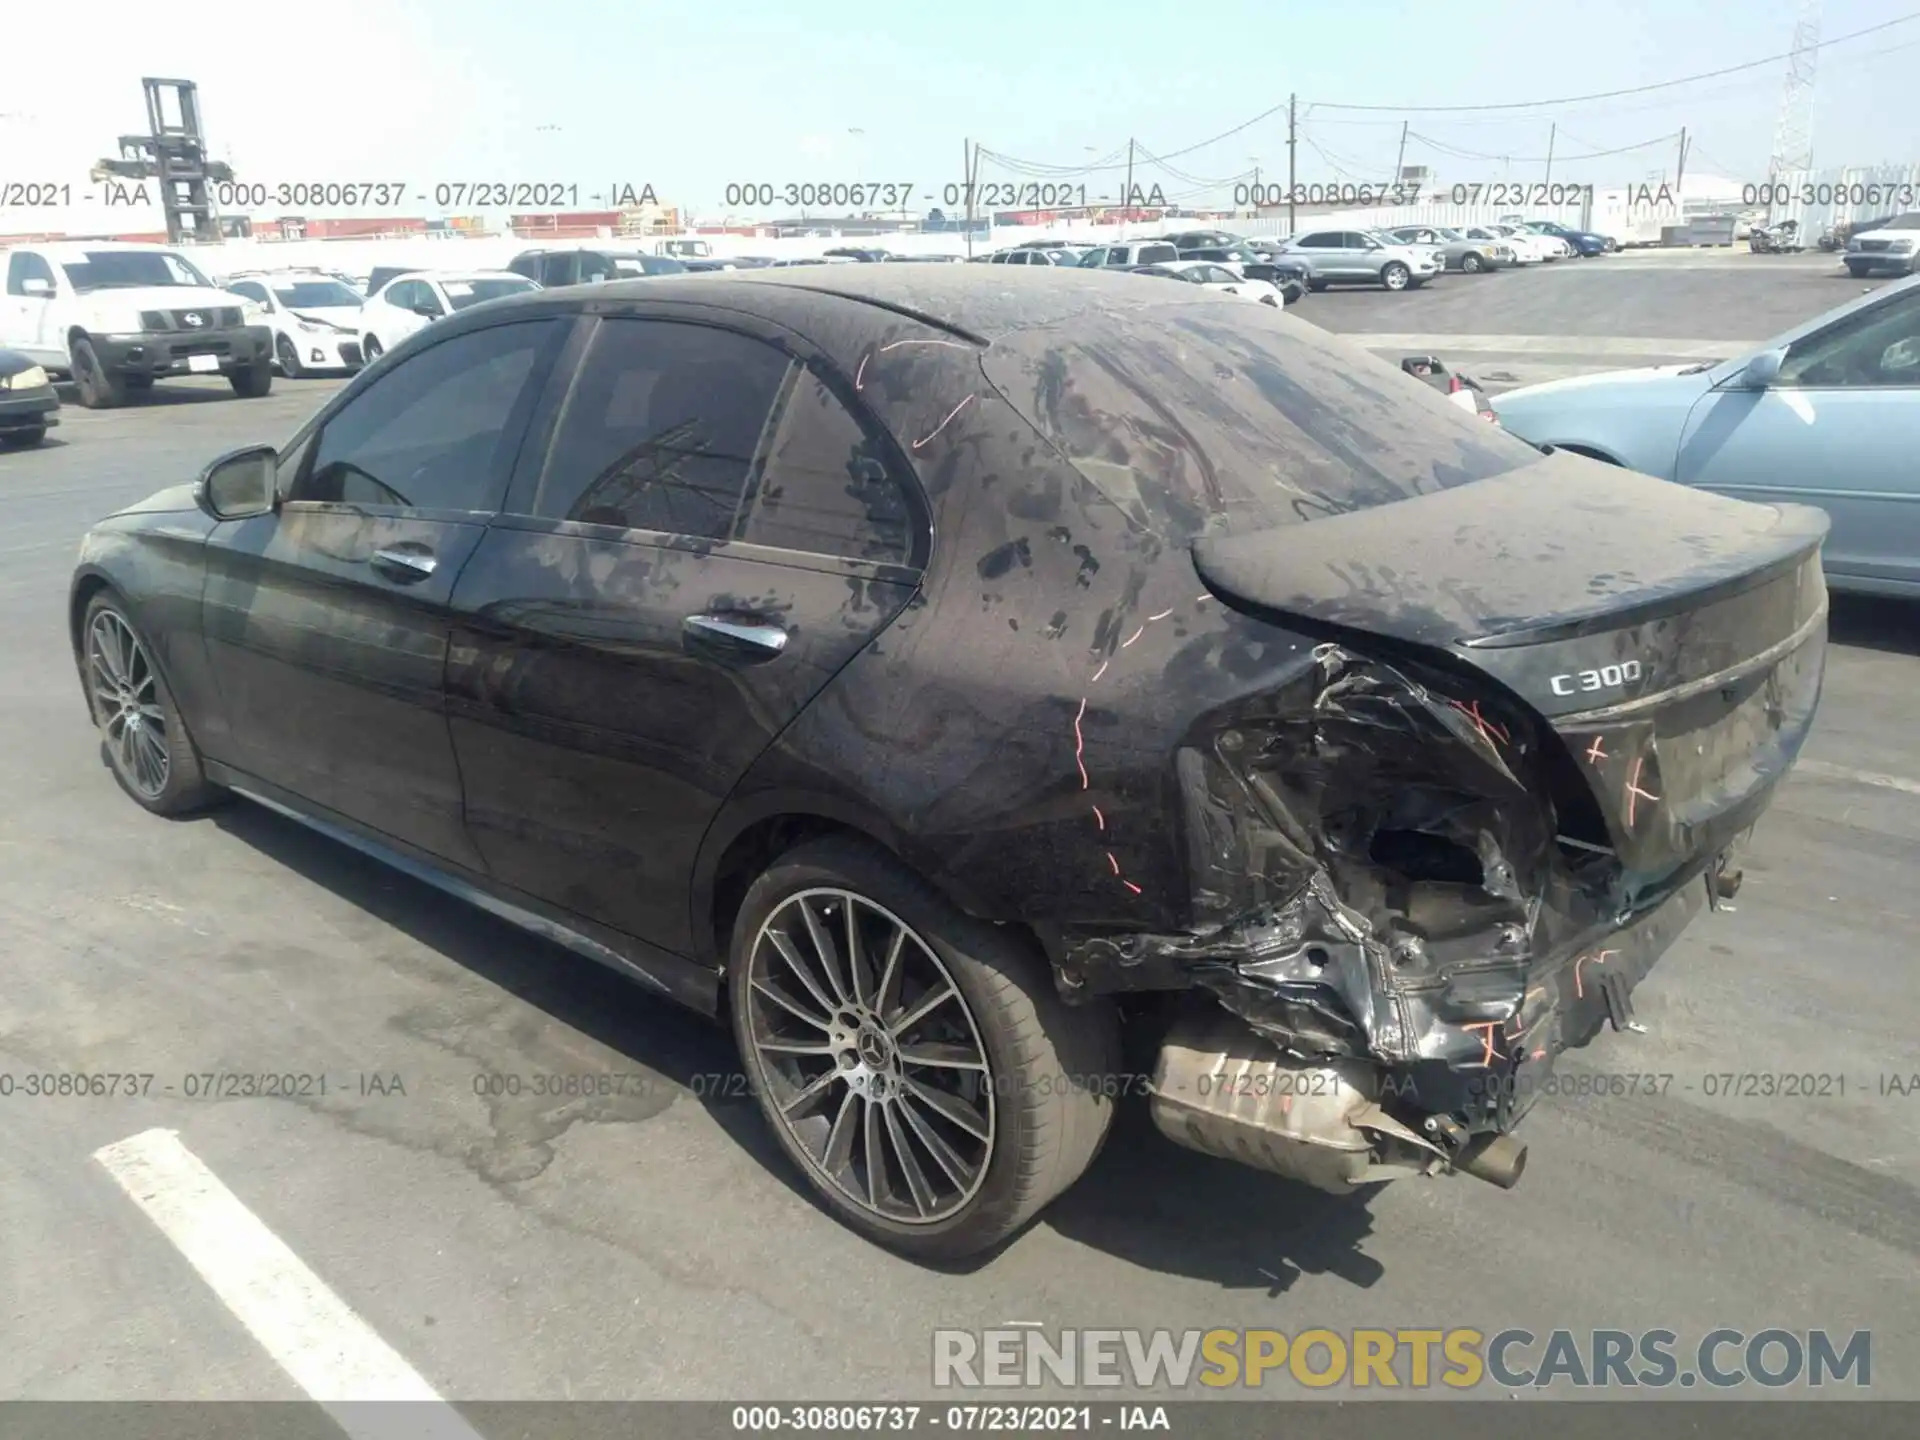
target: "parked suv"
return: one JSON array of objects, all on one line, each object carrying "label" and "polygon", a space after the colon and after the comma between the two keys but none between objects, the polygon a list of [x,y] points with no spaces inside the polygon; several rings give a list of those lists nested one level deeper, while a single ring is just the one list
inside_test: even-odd
[{"label": "parked suv", "polygon": [[509,262],[507,269],[536,282],[544,288],[687,272],[687,266],[682,260],[663,255],[646,254],[636,249],[571,247],[537,249],[524,252]]},{"label": "parked suv", "polygon": [[272,384],[272,333],[266,326],[247,324],[242,297],[218,288],[179,251],[151,244],[90,241],[36,244],[4,250],[5,294],[0,299],[0,347],[19,351],[49,370],[70,375],[86,408],[114,407],[145,391],[162,375],[224,374],[238,396],[267,395]]},{"label": "parked suv", "polygon": [[1911,275],[1916,273],[1916,265],[1920,260],[1920,213],[1903,213],[1856,228],[1845,242],[1844,262],[1852,277],[1863,278],[1880,274]]},{"label": "parked suv", "polygon": [[1179,250],[1171,243],[1157,240],[1095,247],[1079,258],[1077,265],[1083,268],[1117,268],[1128,269],[1144,265],[1171,263],[1181,258]]},{"label": "parked suv", "polygon": [[1393,292],[1418,288],[1440,272],[1442,264],[1431,251],[1400,244],[1367,232],[1348,230],[1310,231],[1282,243],[1280,254],[1305,261],[1310,270],[1309,287],[1316,292],[1336,283],[1378,284]]}]

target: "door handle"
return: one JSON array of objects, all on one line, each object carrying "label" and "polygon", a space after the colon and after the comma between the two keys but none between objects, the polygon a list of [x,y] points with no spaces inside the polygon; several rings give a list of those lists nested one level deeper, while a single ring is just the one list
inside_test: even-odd
[{"label": "door handle", "polygon": [[689,642],[721,654],[752,661],[769,660],[782,654],[790,634],[785,628],[773,625],[736,620],[714,615],[692,615],[683,620],[683,636]]},{"label": "door handle", "polygon": [[377,549],[372,557],[375,565],[399,583],[416,583],[431,576],[437,568],[437,559],[431,552],[424,549],[394,547]]}]

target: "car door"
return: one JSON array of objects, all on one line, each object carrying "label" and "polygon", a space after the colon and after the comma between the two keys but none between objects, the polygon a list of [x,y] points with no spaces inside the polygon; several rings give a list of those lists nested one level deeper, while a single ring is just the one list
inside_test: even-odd
[{"label": "car door", "polygon": [[499,504],[532,406],[567,326],[548,317],[503,323],[446,337],[351,387],[298,437],[282,461],[278,512],[218,525],[207,542],[202,624],[227,723],[209,753],[294,796],[420,851],[476,869],[480,861],[466,832],[443,693],[451,593]]},{"label": "car door", "polygon": [[925,523],[910,473],[893,442],[867,420],[850,385],[795,337],[735,315],[697,323],[680,312],[589,320],[581,364],[534,423],[554,436],[549,447],[529,446],[508,505],[453,595],[458,616],[448,688],[470,832],[497,879],[552,905],[685,956],[700,950],[689,913],[692,868],[702,838],[739,778],[839,669],[907,603],[916,589]]},{"label": "car door", "polygon": [[43,365],[65,365],[69,359],[56,320],[56,295],[62,282],[51,263],[41,254],[27,249],[9,252],[4,299],[0,299],[0,347],[18,350]]},{"label": "car door", "polygon": [[1290,252],[1308,265],[1310,275],[1318,281],[1340,276],[1339,255],[1341,239],[1339,232],[1312,232],[1291,243]]},{"label": "car door", "polygon": [[1675,479],[1743,499],[1799,501],[1823,508],[1833,523],[1822,557],[1832,572],[1873,580],[1920,583],[1920,368],[1920,287],[1906,287],[1791,342],[1777,378],[1764,389],[1743,388],[1737,378],[1702,396],[1690,414],[1675,456]]}]

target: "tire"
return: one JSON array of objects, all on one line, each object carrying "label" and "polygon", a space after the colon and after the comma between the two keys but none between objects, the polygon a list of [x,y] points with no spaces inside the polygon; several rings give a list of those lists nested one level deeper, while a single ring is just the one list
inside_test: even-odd
[{"label": "tire", "polygon": [[1483,271],[1486,267],[1478,253],[1470,252],[1461,257],[1460,267],[1463,272],[1471,274]]},{"label": "tire", "polygon": [[302,365],[297,346],[283,334],[276,338],[275,354],[282,373],[287,379],[297,379],[302,377]]},{"label": "tire", "polygon": [[[775,861],[750,887],[729,944],[729,1001],[734,1031],[753,1091],[783,1150],[837,1219],[884,1248],[921,1261],[952,1261],[986,1252],[1014,1233],[1080,1178],[1100,1150],[1112,1121],[1119,1052],[1118,1015],[1104,999],[1069,1007],[1056,991],[1043,956],[1016,932],[968,917],[884,850],[848,836],[806,842]],[[841,962],[849,910],[858,914],[862,950],[870,959],[864,987]],[[834,937],[835,969],[822,968],[814,926]],[[904,1059],[896,1043],[927,1055],[944,1045],[943,1067]],[[820,1042],[820,1053],[801,1055],[767,1047]],[[880,964],[899,933],[897,965]],[[869,1135],[882,1163],[868,1170]],[[898,1157],[912,1158],[920,1183]],[[947,999],[926,1003],[945,987]]]},{"label": "tire", "polygon": [[13,449],[24,449],[36,447],[44,441],[48,432],[48,427],[43,424],[0,432],[0,446]]},{"label": "tire", "polygon": [[1849,264],[1847,268],[1850,275],[1856,279],[1862,279],[1869,278],[1869,272],[1867,267],[1853,265]]},{"label": "tire", "polygon": [[74,341],[71,348],[71,371],[82,405],[89,409],[114,408],[126,404],[128,389],[124,375],[108,374],[90,341],[84,337]]},{"label": "tire", "polygon": [[[94,723],[100,729],[107,762],[121,788],[141,807],[156,815],[175,816],[206,809],[226,798],[227,792],[206,779],[200,757],[162,675],[151,660],[152,651],[123,599],[109,590],[93,597],[83,619],[79,662]],[[151,741],[155,725],[161,730],[157,741]]]},{"label": "tire", "polygon": [[362,352],[363,356],[363,368],[374,363],[383,352],[383,348],[376,336],[368,335],[364,340]]},{"label": "tire", "polygon": [[1320,293],[1325,291],[1328,287],[1328,281],[1321,279],[1310,279],[1307,283],[1309,291],[1313,293]]},{"label": "tire", "polygon": [[1408,288],[1411,280],[1411,272],[1405,264],[1398,262],[1391,262],[1381,268],[1380,283],[1389,291],[1401,291]]},{"label": "tire", "polygon": [[270,360],[260,360],[243,369],[230,372],[228,378],[235,395],[241,398],[260,398],[271,392],[273,378],[272,365]]}]

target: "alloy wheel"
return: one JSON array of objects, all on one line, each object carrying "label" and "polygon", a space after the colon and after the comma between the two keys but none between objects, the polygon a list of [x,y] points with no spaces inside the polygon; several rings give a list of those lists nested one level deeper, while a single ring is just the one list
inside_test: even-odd
[{"label": "alloy wheel", "polygon": [[129,784],[143,797],[156,800],[166,788],[172,770],[164,710],[159,703],[157,676],[143,648],[126,621],[112,610],[101,610],[89,628],[87,652],[89,676],[97,714],[115,764]]},{"label": "alloy wheel", "polygon": [[914,930],[891,911],[846,889],[813,888],[791,895],[773,910],[756,935],[746,966],[748,1033],[768,1107],[811,1169],[854,1207],[895,1224],[927,1225],[957,1214],[980,1192],[993,1154],[996,1120],[994,1075],[977,1026],[950,969]]}]

